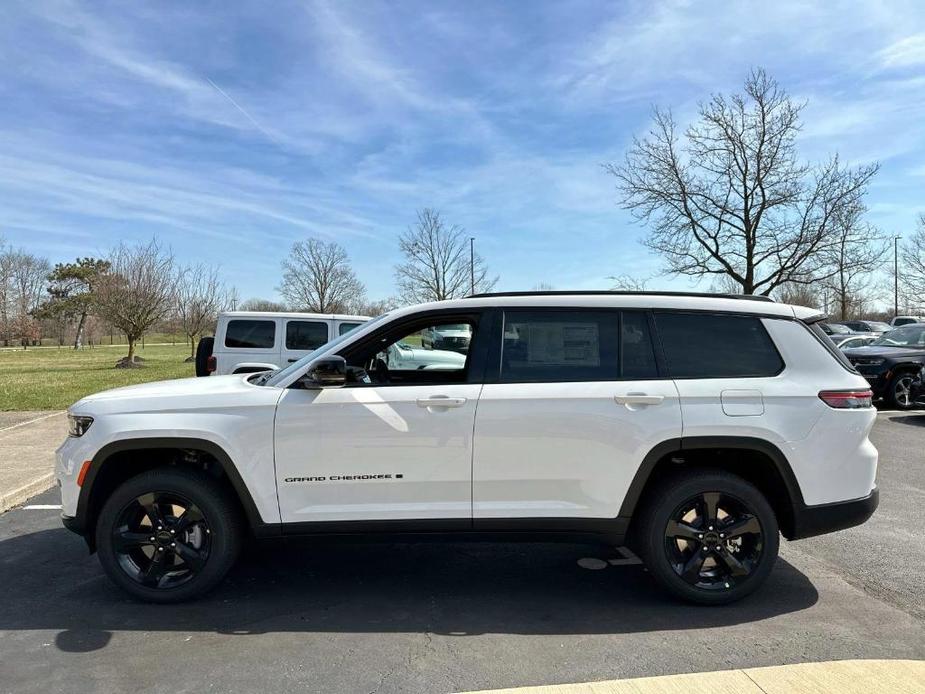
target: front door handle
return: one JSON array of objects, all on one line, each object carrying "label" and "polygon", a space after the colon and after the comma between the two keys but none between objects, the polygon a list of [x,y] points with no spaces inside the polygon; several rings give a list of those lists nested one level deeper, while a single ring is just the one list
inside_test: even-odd
[{"label": "front door handle", "polygon": [[648,406],[661,404],[665,398],[663,395],[651,395],[644,393],[632,392],[624,395],[615,395],[614,399],[617,404],[629,406],[634,405],[639,405]]},{"label": "front door handle", "polygon": [[416,402],[419,407],[426,408],[457,408],[463,406],[468,400],[462,397],[433,396],[426,398],[419,398]]}]

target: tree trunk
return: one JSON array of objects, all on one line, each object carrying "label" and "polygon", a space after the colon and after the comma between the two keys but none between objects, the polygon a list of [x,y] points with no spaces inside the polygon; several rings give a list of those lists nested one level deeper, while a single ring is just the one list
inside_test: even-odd
[{"label": "tree trunk", "polygon": [[80,320],[76,332],[73,349],[78,350],[81,348],[82,344],[83,332],[87,314],[86,312],[81,313]]},{"label": "tree trunk", "polygon": [[191,351],[190,357],[195,357],[196,353],[196,344],[195,335],[189,335]]},{"label": "tree trunk", "polygon": [[135,352],[135,338],[131,336],[127,336],[128,344],[128,351],[127,360],[130,362],[134,362]]}]

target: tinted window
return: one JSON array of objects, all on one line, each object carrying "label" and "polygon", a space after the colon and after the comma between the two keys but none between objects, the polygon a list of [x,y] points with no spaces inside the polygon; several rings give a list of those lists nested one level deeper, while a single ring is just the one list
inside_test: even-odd
[{"label": "tinted window", "polygon": [[262,320],[247,320],[237,319],[229,321],[225,337],[225,346],[231,348],[243,348],[256,349],[273,348],[275,341],[275,322]]},{"label": "tinted window", "polygon": [[286,325],[286,348],[292,350],[313,350],[328,342],[328,324],[323,322],[290,320]]},{"label": "tinted window", "polygon": [[502,382],[597,381],[615,380],[619,378],[618,344],[619,312],[579,311],[512,311],[505,314],[500,378]]},{"label": "tinted window", "polygon": [[890,346],[911,347],[920,348],[925,347],[925,325],[921,324],[911,324],[887,332],[871,342],[870,344],[876,346]]},{"label": "tinted window", "polygon": [[338,334],[343,335],[360,326],[363,323],[340,323],[338,330]]},{"label": "tinted window", "polygon": [[675,378],[727,378],[773,376],[782,370],[783,362],[759,318],[748,316],[718,315],[691,313],[656,313],[656,321],[659,334],[667,359],[670,375]]},{"label": "tinted window", "polygon": [[622,317],[622,360],[621,379],[646,379],[658,377],[654,351],[647,315],[641,312],[623,312]]}]

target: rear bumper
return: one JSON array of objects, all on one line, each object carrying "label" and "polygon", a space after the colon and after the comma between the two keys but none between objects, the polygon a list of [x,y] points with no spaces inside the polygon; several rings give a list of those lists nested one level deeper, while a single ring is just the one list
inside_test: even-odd
[{"label": "rear bumper", "polygon": [[878,507],[879,499],[879,489],[875,487],[869,495],[861,498],[848,501],[808,506],[802,505],[795,510],[793,535],[787,539],[793,540],[811,537],[844,529],[862,524],[870,518]]}]

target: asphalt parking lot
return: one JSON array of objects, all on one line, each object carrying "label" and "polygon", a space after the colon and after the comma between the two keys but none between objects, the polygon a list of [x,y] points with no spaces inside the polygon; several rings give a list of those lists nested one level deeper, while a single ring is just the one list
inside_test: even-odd
[{"label": "asphalt parking lot", "polygon": [[[282,691],[339,692],[455,691],[596,680],[852,658],[925,658],[925,593],[921,589],[925,550],[925,414],[880,413],[873,437],[881,453],[881,508],[864,527],[782,546],[782,556],[766,588],[743,602],[723,608],[692,607],[667,600],[652,584],[641,567],[614,550],[567,544],[520,545],[447,543],[315,545],[305,542],[252,545],[224,585],[204,600],[179,606],[152,606],[133,602],[110,584],[78,538],[61,528],[55,509],[20,508],[0,516],[0,692]],[[56,505],[55,491],[30,499],[29,506]]]}]

